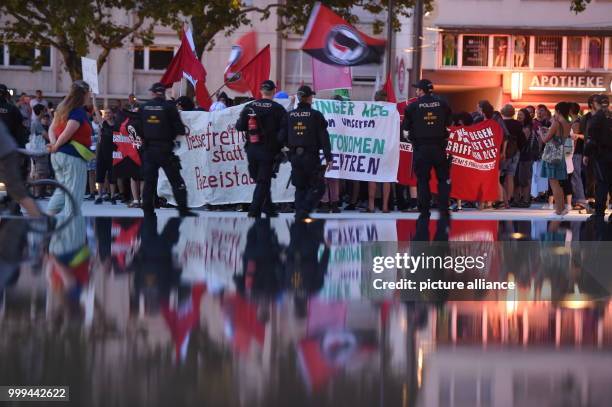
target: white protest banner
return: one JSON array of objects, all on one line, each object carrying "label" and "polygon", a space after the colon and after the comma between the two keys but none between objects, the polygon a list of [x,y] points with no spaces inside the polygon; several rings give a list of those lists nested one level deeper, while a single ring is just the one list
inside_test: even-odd
[{"label": "white protest banner", "polygon": [[97,64],[96,60],[84,57],[81,57],[82,67],[83,80],[89,84],[92,93],[97,95],[99,92],[98,79]]},{"label": "white protest banner", "polygon": [[333,178],[382,182],[396,182],[399,162],[399,147],[400,127],[399,114],[395,103],[356,101],[341,101],[316,99],[313,103],[313,108],[322,112],[328,123],[328,129],[333,157],[333,163],[330,171],[326,172],[326,177]]},{"label": "white protest banner", "polygon": [[[247,156],[244,147],[244,137],[234,128],[244,104],[213,112],[181,112],[183,123],[189,128],[189,134],[178,138],[180,145],[174,152],[181,160],[182,169],[181,173],[186,183],[188,194],[188,205],[193,208],[208,204],[221,204],[246,203],[251,201],[255,183],[249,176]],[[289,162],[281,165],[277,175],[272,181],[272,198],[274,202],[289,202],[294,200],[294,189],[289,181],[291,169]],[[158,185],[158,194],[166,198],[170,203],[175,203],[170,184],[161,170]],[[285,106],[290,102],[284,100]]]}]

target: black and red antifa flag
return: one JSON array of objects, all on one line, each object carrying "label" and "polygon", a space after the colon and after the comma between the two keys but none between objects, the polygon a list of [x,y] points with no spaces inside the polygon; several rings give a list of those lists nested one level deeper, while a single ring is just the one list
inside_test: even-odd
[{"label": "black and red antifa flag", "polygon": [[317,3],[312,12],[304,36],[304,40],[301,49],[316,59],[330,65],[351,66],[375,63],[380,63],[385,50],[386,40],[373,38],[361,32],[321,3]]}]

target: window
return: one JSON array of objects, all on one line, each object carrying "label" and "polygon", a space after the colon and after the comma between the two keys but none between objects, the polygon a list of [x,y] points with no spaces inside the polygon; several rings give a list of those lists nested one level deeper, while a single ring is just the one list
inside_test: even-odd
[{"label": "window", "polygon": [[0,66],[4,66],[5,62],[4,49],[4,44],[1,44],[0,42]]},{"label": "window", "polygon": [[48,45],[39,49],[39,56],[41,60],[43,68],[44,67],[50,67],[51,65],[51,49]]},{"label": "window", "polygon": [[457,66],[457,35],[453,34],[442,34],[442,66]]},{"label": "window", "polygon": [[471,66],[484,67],[488,66],[488,50],[489,38],[488,36],[474,35],[463,35],[463,47],[462,56],[463,66]]},{"label": "window", "polygon": [[567,68],[571,68],[575,69],[578,68],[582,68],[582,55],[583,41],[583,37],[572,36],[567,38]]},{"label": "window", "polygon": [[506,67],[507,65],[509,47],[508,44],[509,41],[507,36],[493,36],[493,52],[494,58],[493,67]]},{"label": "window", "polygon": [[535,39],[534,67],[539,68],[562,68],[562,37],[552,36],[536,36]]},{"label": "window", "polygon": [[529,66],[530,39],[529,36],[524,36],[521,35],[513,37],[513,67],[518,68],[524,68]]},{"label": "window", "polygon": [[14,66],[32,66],[34,62],[35,54],[35,48],[28,45],[22,44],[11,44],[9,47],[9,65]]},{"label": "window", "polygon": [[149,70],[165,70],[170,63],[174,55],[174,47],[149,47]]},{"label": "window", "polygon": [[588,37],[588,68],[595,69],[603,69],[604,43],[604,37]]},{"label": "window", "polygon": [[144,57],[145,49],[142,47],[136,47],[134,50],[134,69],[138,69],[142,70],[145,69],[144,62]]}]

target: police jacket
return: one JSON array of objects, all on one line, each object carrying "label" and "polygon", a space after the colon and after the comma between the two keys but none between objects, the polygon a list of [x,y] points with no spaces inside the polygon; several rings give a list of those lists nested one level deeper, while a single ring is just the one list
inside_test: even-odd
[{"label": "police jacket", "polygon": [[608,156],[612,155],[612,112],[608,110],[601,110],[593,114],[588,126],[588,134],[585,147],[585,155],[590,156],[599,155]]},{"label": "police jacket", "polygon": [[402,129],[409,132],[409,140],[416,146],[428,144],[434,145],[443,143],[448,137],[447,127],[452,123],[452,112],[446,101],[432,94],[428,94],[420,97],[414,102],[410,104],[406,107]]},{"label": "police jacket", "polygon": [[[283,119],[287,113],[284,107],[278,103],[270,99],[258,99],[251,102],[244,107],[236,124],[236,130],[246,132],[248,129],[249,114],[255,113],[261,135],[263,138],[261,145],[267,150],[275,154],[279,152],[282,147],[278,141],[277,136]],[[250,144],[247,136],[246,145]]]},{"label": "police jacket", "polygon": [[176,136],[185,134],[185,127],[181,120],[180,115],[175,105],[161,97],[157,97],[143,104],[139,112],[142,125],[142,129],[145,149],[156,149],[172,151],[174,141]]},{"label": "police jacket", "polygon": [[28,141],[28,137],[26,129],[23,125],[23,118],[18,107],[1,97],[0,98],[0,120],[4,122],[10,133],[20,147],[24,147]]},{"label": "police jacket", "polygon": [[307,150],[311,150],[317,154],[322,149],[327,162],[332,161],[331,147],[329,137],[327,130],[327,122],[322,113],[313,109],[309,103],[299,103],[296,109],[289,112],[282,124],[279,134],[279,142],[293,150],[298,147],[302,147]]}]

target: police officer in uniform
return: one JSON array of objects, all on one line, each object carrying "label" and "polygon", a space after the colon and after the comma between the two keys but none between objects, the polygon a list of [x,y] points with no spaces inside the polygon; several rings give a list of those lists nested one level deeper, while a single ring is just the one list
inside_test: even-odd
[{"label": "police officer in uniform", "polygon": [[181,216],[198,216],[187,208],[187,193],[185,184],[180,172],[181,168],[180,160],[173,152],[175,137],[185,133],[185,128],[175,105],[165,99],[166,86],[160,83],[155,83],[150,89],[154,98],[143,105],[140,111],[143,134],[143,173],[145,183],[143,193],[143,210],[145,215],[154,216],[154,204],[159,168],[163,169],[172,187],[173,193]]},{"label": "police officer in uniform", "polygon": [[271,180],[274,174],[274,164],[281,150],[281,146],[277,138],[281,123],[286,115],[286,111],[284,107],[272,99],[276,88],[273,81],[267,80],[262,83],[260,89],[263,97],[248,104],[243,110],[236,125],[236,129],[246,133],[246,140],[245,149],[247,154],[249,174],[256,184],[248,214],[249,217],[259,218],[263,212],[269,217],[278,216],[271,197]]},{"label": "police officer in uniform", "polygon": [[[588,130],[585,148],[586,163],[592,160],[594,174],[596,181],[596,190],[595,213],[591,216],[595,219],[602,219],[605,214],[606,205],[608,194],[612,194],[612,113],[609,109],[609,98],[605,95],[598,95],[594,97],[593,104],[596,110],[589,122]],[[612,221],[612,214],[609,220]]]},{"label": "police officer in uniform", "polygon": [[409,132],[409,139],[413,145],[414,151],[413,160],[417,181],[418,207],[422,216],[429,217],[431,196],[429,185],[431,168],[435,169],[438,185],[438,206],[441,217],[448,217],[450,186],[449,174],[450,170],[450,159],[446,151],[448,136],[447,126],[450,126],[452,119],[452,113],[450,108],[444,100],[432,94],[433,86],[431,81],[424,79],[412,86],[417,88],[417,100],[406,107],[402,129]]},{"label": "police officer in uniform", "polygon": [[0,120],[3,121],[5,125],[17,143],[20,148],[24,148],[28,140],[28,135],[23,123],[23,118],[18,107],[11,103],[9,90],[6,85],[0,83]]},{"label": "police officer in uniform", "polygon": [[313,110],[311,106],[314,93],[309,86],[301,86],[298,90],[297,95],[299,103],[296,109],[289,112],[286,121],[284,121],[279,134],[279,139],[283,145],[287,145],[290,151],[290,159],[292,167],[292,183],[296,188],[295,197],[296,219],[306,219],[322,197],[325,191],[324,174],[326,168],[321,166],[319,152],[322,148],[328,169],[332,161],[331,149],[327,127],[327,122],[320,111]]}]

